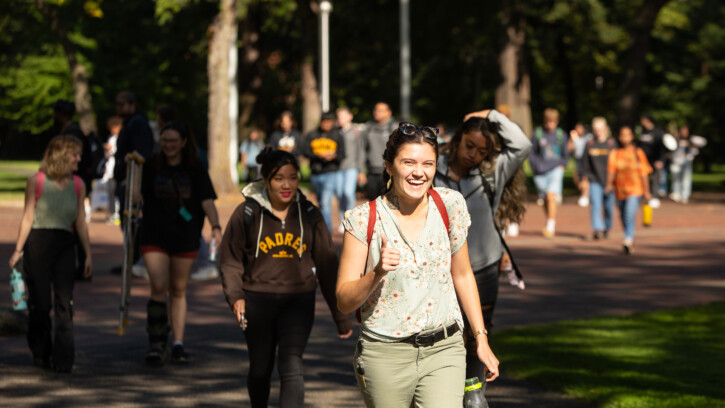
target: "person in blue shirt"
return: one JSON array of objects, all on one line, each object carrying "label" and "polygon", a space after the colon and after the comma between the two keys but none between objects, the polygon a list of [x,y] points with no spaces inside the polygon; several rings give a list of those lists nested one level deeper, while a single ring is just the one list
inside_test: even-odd
[{"label": "person in blue shirt", "polygon": [[257,180],[258,170],[258,165],[256,161],[257,156],[264,148],[265,144],[259,129],[254,128],[250,131],[248,139],[247,139],[242,142],[239,149],[241,166],[245,169],[247,183]]}]

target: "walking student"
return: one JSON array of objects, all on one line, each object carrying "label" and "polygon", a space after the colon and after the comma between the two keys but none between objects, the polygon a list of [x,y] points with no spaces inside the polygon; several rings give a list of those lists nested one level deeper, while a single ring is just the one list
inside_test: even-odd
[{"label": "walking student", "polygon": [[344,234],[344,228],[343,224],[345,212],[355,207],[356,201],[356,192],[358,185],[361,185],[364,178],[365,156],[364,144],[362,139],[360,130],[352,123],[353,115],[349,108],[345,107],[337,108],[337,122],[344,141],[345,151],[345,157],[340,163],[340,170],[338,171],[336,192],[339,204],[339,215],[340,219],[339,232]]},{"label": "walking student", "polygon": [[609,154],[608,163],[608,173],[605,194],[614,191],[616,196],[625,235],[623,245],[624,253],[629,254],[634,253],[634,238],[636,213],[642,198],[648,201],[651,197],[649,186],[649,177],[652,169],[642,149],[635,146],[633,142],[634,138],[632,128],[624,125],[619,132],[619,138],[620,147]]},{"label": "walking student", "polygon": [[384,154],[385,169],[383,183],[388,191],[372,202],[354,208],[345,219],[345,231],[337,287],[338,307],[344,314],[360,308],[361,330],[353,362],[357,382],[367,407],[411,407],[456,407],[462,404],[466,366],[466,355],[461,332],[463,328],[462,308],[471,324],[477,343],[477,357],[487,366],[489,382],[498,376],[498,361],[489,347],[474,276],[470,264],[466,236],[471,223],[464,198],[460,193],[446,188],[431,189],[438,157],[437,129],[428,127],[420,128],[410,123],[402,123],[389,137]]},{"label": "walking student", "polygon": [[221,227],[214,201],[216,197],[212,184],[204,165],[199,158],[193,137],[187,126],[179,122],[173,122],[166,125],[160,132],[161,151],[145,162],[143,168],[141,194],[143,198],[143,209],[144,221],[139,232],[139,245],[148,272],[151,294],[147,307],[147,330],[149,337],[149,348],[145,359],[147,364],[156,366],[164,364],[166,359],[169,324],[173,335],[171,354],[172,362],[185,363],[189,357],[183,343],[187,308],[186,289],[191,269],[199,249],[201,231],[206,217],[212,227],[212,235],[217,242],[221,242]]},{"label": "walking student", "polygon": [[303,356],[314,320],[316,287],[318,282],[334,318],[339,338],[348,338],[352,333],[351,319],[336,308],[335,287],[338,261],[332,245],[330,233],[320,212],[298,189],[299,177],[299,165],[293,154],[267,146],[256,159],[261,165],[262,180],[246,185],[242,192],[246,199],[233,213],[225,231],[220,249],[222,281],[225,297],[244,333],[249,352],[250,363],[247,384],[252,408],[267,407],[270,393],[271,376],[276,360],[281,384],[280,395],[280,408],[303,407],[304,401]]},{"label": "walking student", "polygon": [[318,204],[328,229],[332,229],[331,215],[332,199],[336,189],[340,163],[345,157],[345,144],[339,129],[334,126],[336,117],[333,112],[323,112],[318,129],[313,130],[304,136],[301,148],[302,154],[310,160],[310,181],[317,198]]},{"label": "walking student", "polygon": [[615,197],[613,192],[604,193],[607,184],[608,164],[610,152],[615,149],[616,143],[610,134],[610,130],[604,117],[595,117],[592,121],[592,130],[594,138],[588,141],[582,157],[583,176],[589,185],[589,195],[592,239],[596,240],[608,238],[609,232],[612,229]]},{"label": "walking student", "polygon": [[[75,241],[72,230],[76,231],[86,256],[83,267],[83,277],[90,278],[92,266],[89,238],[84,210],[85,186],[81,178],[72,174],[76,171],[81,158],[82,142],[72,135],[61,135],[53,138],[46,149],[38,172],[29,178],[25,192],[25,204],[15,249],[9,261],[12,270],[23,257],[23,274],[27,284],[29,311],[27,339],[35,365],[44,368],[53,368],[56,372],[71,373],[74,362],[73,307],[73,295],[75,264]],[[53,323],[49,316],[53,308]]]},{"label": "walking student", "polygon": [[544,117],[543,126],[535,128],[532,140],[532,148],[529,159],[534,176],[534,182],[539,193],[539,198],[544,201],[544,210],[547,220],[542,233],[545,238],[551,239],[555,238],[555,230],[557,211],[557,206],[562,197],[564,171],[569,158],[568,137],[564,131],[558,127],[559,113],[556,109],[549,108],[544,111]]},{"label": "walking student", "polygon": [[[446,187],[460,192],[464,196],[471,219],[471,230],[476,232],[468,235],[469,257],[478,290],[486,330],[490,331],[492,327],[492,318],[498,295],[499,265],[504,250],[497,231],[497,219],[499,215],[499,206],[507,212],[502,218],[520,220],[525,210],[523,203],[523,190],[508,182],[514,177],[528,155],[532,144],[519,127],[502,114],[495,110],[483,110],[468,118],[454,135],[450,144],[450,153],[441,156],[437,166],[435,184],[440,187]],[[475,347],[467,349],[466,378],[476,377],[484,378],[484,365],[480,362]],[[474,332],[464,317],[465,328],[464,337],[467,345],[475,345]]]}]

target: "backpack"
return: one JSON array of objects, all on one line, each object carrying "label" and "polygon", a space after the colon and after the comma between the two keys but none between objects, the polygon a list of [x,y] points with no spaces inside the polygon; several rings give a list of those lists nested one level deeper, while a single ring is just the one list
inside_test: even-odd
[{"label": "backpack", "polygon": [[[447,234],[450,228],[450,222],[447,210],[438,192],[431,188],[427,191],[432,198],[443,220]],[[368,203],[369,209],[369,215],[367,229],[367,243],[369,249],[371,242],[377,217],[376,204],[376,199],[369,201]],[[356,318],[359,324],[361,321],[361,310],[359,307],[355,313]],[[366,261],[365,269],[367,269],[367,259]]]},{"label": "backpack", "polygon": [[[556,130],[557,144],[562,145],[563,145],[564,139],[564,134],[563,129],[557,127]],[[534,129],[535,140],[537,141],[541,140],[543,137],[543,129],[542,127],[538,127]]]}]

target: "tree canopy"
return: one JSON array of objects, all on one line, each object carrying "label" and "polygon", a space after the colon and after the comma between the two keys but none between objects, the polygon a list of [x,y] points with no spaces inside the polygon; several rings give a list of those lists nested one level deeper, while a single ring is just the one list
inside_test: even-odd
[{"label": "tree canopy", "polygon": [[[506,39],[506,16],[514,6],[525,22],[526,40],[522,57],[531,79],[531,111],[536,124],[546,106],[560,109],[565,127],[602,115],[616,124],[623,81],[631,67],[628,58],[633,31],[641,11],[659,1],[655,21],[648,33],[643,77],[635,84],[640,96],[636,114],[650,113],[665,128],[670,124],[689,124],[694,133],[708,137],[711,143],[704,153],[709,161],[722,161],[723,142],[720,107],[725,100],[725,28],[720,22],[725,16],[725,4],[717,0],[549,0],[481,2],[447,2],[419,0],[410,5],[412,52],[412,121],[428,124],[445,123],[455,128],[465,113],[494,105],[496,87],[502,82],[498,60]],[[122,89],[131,89],[138,95],[140,107],[153,119],[157,104],[173,104],[205,144],[208,116],[207,58],[209,50],[209,25],[219,10],[218,0],[96,0],[47,0],[64,24],[79,61],[87,69],[94,110],[102,134],[105,120],[115,112],[114,95]],[[50,106],[57,98],[74,99],[71,75],[63,49],[33,0],[8,0],[0,3],[0,153],[5,157],[21,157],[38,153],[24,151],[8,140],[20,134],[40,134],[51,126]],[[239,93],[252,96],[248,115],[241,115],[241,128],[256,126],[269,133],[279,112],[290,108],[299,120],[302,116],[301,66],[309,54],[305,44],[316,21],[308,1],[282,0],[239,0]],[[331,18],[331,105],[351,107],[358,121],[370,120],[372,107],[377,101],[388,101],[396,114],[399,110],[398,0],[334,0]]]}]

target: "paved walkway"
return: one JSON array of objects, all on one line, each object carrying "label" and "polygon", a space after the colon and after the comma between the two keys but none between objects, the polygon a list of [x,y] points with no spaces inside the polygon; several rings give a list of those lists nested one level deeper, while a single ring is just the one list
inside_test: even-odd
[{"label": "paved walkway", "polygon": [[[0,406],[19,407],[230,407],[249,406],[245,385],[248,358],[242,335],[224,301],[219,280],[190,283],[188,324],[185,341],[193,359],[188,366],[168,365],[158,370],[143,365],[146,340],[144,325],[147,282],[135,278],[129,328],[125,336],[117,336],[119,277],[109,274],[110,267],[121,263],[121,235],[118,227],[106,225],[98,219],[90,225],[95,275],[93,281],[76,284],[75,332],[77,355],[74,375],[60,375],[30,367],[30,355],[23,336],[0,337]],[[725,300],[725,194],[698,195],[693,203],[685,206],[667,202],[655,214],[654,224],[649,230],[638,226],[635,256],[621,255],[621,228],[617,225],[608,241],[587,243],[580,238],[588,233],[588,210],[567,201],[561,211],[556,240],[546,241],[538,235],[544,221],[541,209],[532,204],[519,237],[509,240],[527,280],[527,289],[523,292],[502,284],[495,319],[496,328],[533,325],[575,318],[626,313]],[[324,302],[318,295],[317,319],[305,357],[307,407],[363,407],[354,381],[350,363],[355,341],[338,339]],[[502,364],[503,377],[491,385],[487,392],[492,408],[533,407],[558,408],[584,408],[588,405],[507,377],[505,360]],[[8,271],[5,262],[12,252],[21,210],[18,205],[3,205],[0,210],[0,311],[9,309]],[[225,199],[218,205],[225,221],[235,206],[235,199]],[[279,383],[275,375],[270,405],[277,405]],[[340,245],[340,234],[334,234],[335,244]],[[495,352],[495,333],[491,339]]]}]

